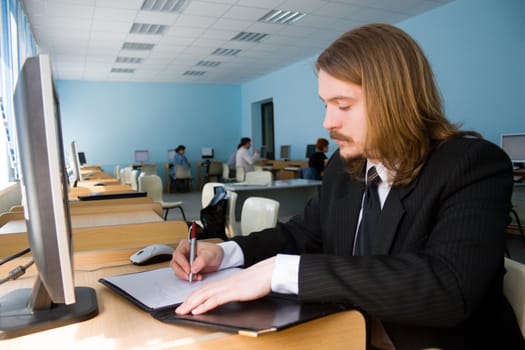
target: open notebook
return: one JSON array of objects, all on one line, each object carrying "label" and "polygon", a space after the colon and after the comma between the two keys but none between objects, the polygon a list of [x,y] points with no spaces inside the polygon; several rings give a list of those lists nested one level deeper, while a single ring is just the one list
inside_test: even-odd
[{"label": "open notebook", "polygon": [[346,309],[346,308],[338,304],[300,303],[295,296],[290,296],[273,293],[263,298],[247,302],[234,302],[223,305],[202,315],[177,315],[173,310],[194,290],[214,280],[220,280],[240,270],[236,268],[222,270],[205,276],[204,280],[190,284],[186,281],[178,279],[170,268],[161,268],[153,270],[104,278],[98,280],[103,284],[151,314],[155,318],[166,323],[185,324],[212,328],[244,335],[256,336],[260,334],[276,331]]}]

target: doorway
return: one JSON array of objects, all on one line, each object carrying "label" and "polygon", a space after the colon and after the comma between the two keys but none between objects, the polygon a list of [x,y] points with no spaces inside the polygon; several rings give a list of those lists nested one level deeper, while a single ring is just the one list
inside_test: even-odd
[{"label": "doorway", "polygon": [[272,160],[276,159],[275,158],[274,131],[274,122],[273,101],[261,103],[261,135],[262,145],[264,145],[264,150],[260,150],[264,153],[261,156],[261,157]]}]

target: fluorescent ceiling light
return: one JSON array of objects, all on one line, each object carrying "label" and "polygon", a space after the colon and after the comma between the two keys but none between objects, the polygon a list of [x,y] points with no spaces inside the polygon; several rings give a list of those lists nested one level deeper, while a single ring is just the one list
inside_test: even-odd
[{"label": "fluorescent ceiling light", "polygon": [[283,10],[273,9],[259,19],[258,21],[267,23],[284,24],[291,24],[296,22],[303,18],[307,14],[299,12],[287,10]]},{"label": "fluorescent ceiling light", "polygon": [[112,68],[111,71],[113,73],[134,73],[135,71],[135,69],[127,68]]},{"label": "fluorescent ceiling light", "polygon": [[220,65],[222,63],[218,61],[206,61],[202,60],[204,61],[200,61],[195,65],[197,66],[212,67],[216,67]]},{"label": "fluorescent ceiling light", "polygon": [[183,75],[196,76],[201,76],[205,74],[207,72],[203,71],[199,71],[189,70],[185,72],[184,71]]},{"label": "fluorescent ceiling light", "polygon": [[138,64],[142,63],[143,58],[137,57],[128,57],[118,56],[115,62],[118,63],[125,63]]},{"label": "fluorescent ceiling light", "polygon": [[240,32],[240,33],[233,37],[231,40],[241,41],[252,42],[259,42],[269,34],[260,33],[246,32]]},{"label": "fluorescent ceiling light", "polygon": [[169,26],[156,24],[137,23],[133,23],[129,33],[139,34],[160,35],[164,33],[168,27]]},{"label": "fluorescent ceiling light", "polygon": [[141,10],[152,11],[166,12],[170,13],[177,12],[181,12],[183,7],[187,0],[144,0]]},{"label": "fluorescent ceiling light", "polygon": [[146,43],[128,42],[124,42],[122,49],[131,50],[142,50],[140,51],[152,50],[155,45],[154,44]]},{"label": "fluorescent ceiling light", "polygon": [[238,54],[238,53],[242,51],[239,49],[230,49],[222,48],[218,48],[212,52],[212,55],[227,56],[234,56]]}]

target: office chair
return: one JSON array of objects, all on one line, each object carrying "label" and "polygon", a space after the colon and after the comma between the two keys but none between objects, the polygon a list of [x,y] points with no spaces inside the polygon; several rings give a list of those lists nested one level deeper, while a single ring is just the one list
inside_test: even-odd
[{"label": "office chair", "polygon": [[157,175],[147,175],[139,177],[139,191],[146,192],[148,197],[152,198],[153,201],[160,203],[164,211],[164,219],[166,221],[169,209],[175,208],[179,209],[182,215],[184,221],[186,221],[186,217],[184,211],[182,207],[183,201],[169,202],[163,201],[163,195],[162,182],[161,178]]},{"label": "office chair", "polygon": [[138,182],[139,170],[135,170],[132,170],[130,174],[130,183],[132,190],[137,191],[138,189]]},{"label": "office chair", "polygon": [[277,201],[272,199],[260,197],[249,197],[244,201],[241,213],[241,229],[242,235],[247,235],[253,232],[259,231],[267,228],[271,228],[276,226],[278,219],[278,215],[280,203]]},{"label": "office chair", "polygon": [[120,180],[120,165],[115,165],[113,172],[114,177],[118,180]]},{"label": "office chair", "polygon": [[309,167],[302,167],[300,170],[300,178],[305,179],[320,180],[321,178],[319,173],[317,169]]},{"label": "office chair", "polygon": [[525,265],[511,259],[505,258],[505,265],[506,273],[504,277],[504,282],[503,291],[505,295],[512,307],[518,321],[518,324],[524,337],[525,337]]},{"label": "office chair", "polygon": [[221,179],[223,172],[222,162],[220,161],[212,161],[208,163],[206,175],[205,178],[205,183],[208,182],[212,181],[219,182]]},{"label": "office chair", "polygon": [[249,184],[260,185],[269,185],[272,181],[273,180],[272,173],[269,171],[264,171],[260,170],[262,171],[256,171],[246,172],[244,182]]},{"label": "office chair", "polygon": [[223,163],[222,166],[223,167],[222,178],[223,182],[228,183],[235,181],[235,177],[230,177],[230,171],[229,167],[227,163]]},{"label": "office chair", "polygon": [[174,184],[174,188],[175,188],[177,192],[189,192],[191,188],[191,182],[192,178],[191,173],[191,168],[187,168],[180,164],[175,166]]},{"label": "office chair", "polygon": [[[226,224],[225,231],[228,238],[235,236],[237,231],[235,227],[236,222],[235,219],[235,213],[237,197],[237,193],[231,191],[227,191],[228,197],[228,207],[226,217]],[[224,187],[224,183],[214,182],[207,182],[203,187],[201,195],[201,204],[202,208],[207,207],[214,195],[214,188],[218,186]],[[199,226],[203,226],[201,221],[197,220],[196,222]]]},{"label": "office chair", "polygon": [[239,182],[244,182],[245,180],[245,171],[243,167],[241,166],[237,166],[236,169],[236,181]]}]

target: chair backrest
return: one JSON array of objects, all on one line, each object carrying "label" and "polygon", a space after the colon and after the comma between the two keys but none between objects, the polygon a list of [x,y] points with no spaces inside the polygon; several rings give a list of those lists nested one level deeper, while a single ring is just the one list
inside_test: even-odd
[{"label": "chair backrest", "polygon": [[118,180],[120,180],[120,165],[115,165],[113,172],[114,177]]},{"label": "chair backrest", "polygon": [[208,166],[207,175],[210,176],[222,176],[223,171],[223,167],[222,166],[223,162],[219,161],[211,161]]},{"label": "chair backrest", "polygon": [[226,226],[225,231],[228,238],[231,238],[237,235],[236,222],[235,218],[236,204],[237,199],[238,195],[236,192],[231,191],[227,191],[228,195],[228,207],[226,217]]},{"label": "chair backrest", "polygon": [[141,167],[141,172],[145,174],[146,175],[157,175],[157,169],[156,164],[143,164]]},{"label": "chair backrest", "polygon": [[504,277],[504,283],[503,290],[504,294],[510,303],[513,309],[523,336],[525,337],[525,265],[511,259],[505,258],[505,267],[507,271]]},{"label": "chair backrest", "polygon": [[241,230],[243,235],[247,235],[250,233],[277,226],[278,214],[280,203],[277,201],[272,199],[260,197],[249,197],[244,201],[241,213]]},{"label": "chair backrest", "polygon": [[237,166],[236,169],[236,181],[239,182],[244,182],[245,180],[245,171],[243,167],[241,166]]},{"label": "chair backrest", "polygon": [[302,167],[300,170],[300,178],[305,179],[320,180],[320,175],[317,169],[309,167]]},{"label": "chair backrest", "polygon": [[119,171],[119,183],[123,185],[125,184],[125,168],[121,168]]},{"label": "chair backrest", "polygon": [[138,178],[139,182],[139,191],[147,193],[147,196],[156,202],[161,202],[163,198],[162,195],[162,182],[161,178],[157,175],[146,175]]},{"label": "chair backrest", "polygon": [[130,176],[130,184],[132,189],[136,191],[138,190],[138,182],[139,170],[132,170]]},{"label": "chair backrest", "polygon": [[269,171],[254,171],[250,172],[246,172],[245,177],[245,182],[250,184],[263,185],[269,185],[272,181],[272,173]]},{"label": "chair backrest", "polygon": [[217,186],[225,187],[223,183],[215,182],[209,182],[205,184],[204,183],[201,194],[201,202],[202,208],[205,208],[209,204],[215,193],[213,189]]},{"label": "chair backrest", "polygon": [[123,176],[124,180],[124,184],[132,185],[131,184],[131,177],[132,167],[125,167],[124,169]]},{"label": "chair backrest", "polygon": [[227,163],[222,163],[222,177],[224,180],[229,179],[231,179],[229,175],[230,169],[229,171],[229,167]]},{"label": "chair backrest", "polygon": [[189,167],[187,168],[184,166],[180,164],[175,166],[175,179],[187,179],[191,178],[191,170]]}]

